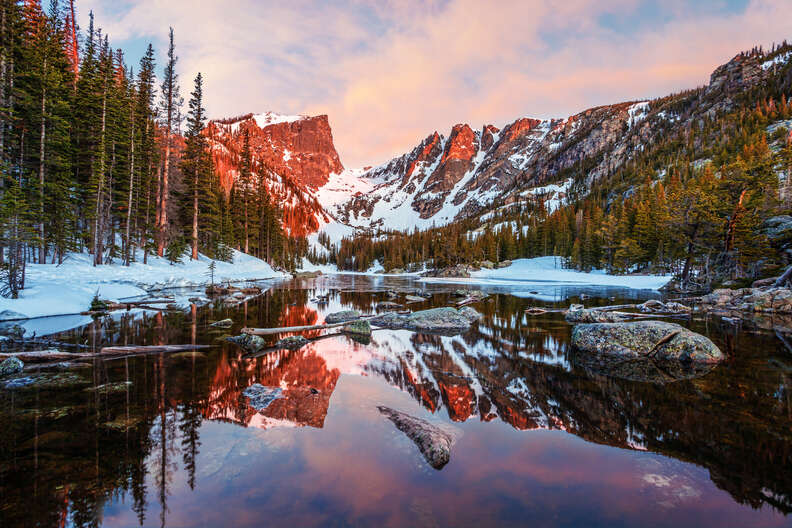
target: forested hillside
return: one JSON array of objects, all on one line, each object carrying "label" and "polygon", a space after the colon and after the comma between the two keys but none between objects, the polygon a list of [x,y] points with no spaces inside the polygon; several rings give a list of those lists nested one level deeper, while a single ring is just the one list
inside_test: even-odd
[{"label": "forested hillside", "polygon": [[251,173],[250,150],[244,148],[240,155],[240,178],[230,189],[220,186],[204,131],[206,123],[201,74],[194,79],[186,108],[181,93],[173,30],[165,64],[159,67],[151,44],[135,69],[128,63],[122,50],[116,49],[91,16],[88,29],[77,31],[73,2],[67,5],[54,0],[44,8],[39,0],[0,0],[0,269],[3,294],[15,297],[25,285],[25,263],[60,263],[70,251],[89,251],[95,264],[128,263],[137,258],[145,262],[151,253],[176,261],[202,253],[217,259],[229,259],[231,248],[239,248],[283,266],[293,267],[297,244],[282,235],[279,206],[271,202]]},{"label": "forested hillside", "polygon": [[608,138],[607,146],[564,166],[557,161],[576,148],[573,138],[556,144],[546,159],[534,161],[534,166],[558,168],[539,171],[529,168],[494,202],[497,206],[447,225],[422,232],[380,232],[345,240],[329,258],[343,268],[364,270],[379,258],[386,270],[424,264],[438,268],[487,260],[495,262],[517,258],[551,255],[567,256],[569,266],[583,270],[599,268],[618,273],[641,271],[676,273],[686,287],[709,287],[713,284],[770,275],[789,264],[792,218],[787,217],[792,199],[789,174],[792,169],[792,70],[788,61],[792,48],[785,43],[767,52],[757,48],[739,55],[713,73],[710,85],[648,102],[639,127],[631,119]]}]

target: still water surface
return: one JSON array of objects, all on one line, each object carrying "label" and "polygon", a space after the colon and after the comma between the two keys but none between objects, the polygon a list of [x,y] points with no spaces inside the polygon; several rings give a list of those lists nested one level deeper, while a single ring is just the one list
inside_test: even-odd
[{"label": "still water surface", "polygon": [[[474,306],[486,316],[465,334],[449,337],[377,329],[368,344],[337,335],[316,341],[297,351],[276,351],[254,359],[221,338],[246,326],[271,327],[321,323],[326,313],[351,308],[369,312],[392,289],[422,288],[434,295],[411,309],[448,305],[456,287],[385,278],[333,276],[271,285],[263,295],[243,301],[223,301],[155,314],[148,312],[105,318],[56,337],[97,347],[113,344],[211,343],[212,348],[198,352],[114,359],[69,372],[61,387],[0,390],[0,527],[17,526],[548,526],[768,527],[792,525],[792,357],[771,331],[737,329],[714,318],[684,323],[705,334],[730,355],[726,363],[699,377],[662,384],[644,373],[618,377],[580,364],[569,345],[571,328],[559,313],[530,318],[523,313],[528,306],[566,306],[584,294],[596,296],[586,304],[646,299],[652,292],[539,284],[489,290],[494,295]],[[457,441],[448,464],[440,471],[429,467],[414,444],[376,409],[382,404],[455,430]],[[253,383],[282,388],[284,397],[258,413],[240,393]],[[213,329],[208,323],[230,316],[232,329]],[[105,383],[116,383],[108,390],[90,390]],[[31,375],[66,376],[62,371]]]}]

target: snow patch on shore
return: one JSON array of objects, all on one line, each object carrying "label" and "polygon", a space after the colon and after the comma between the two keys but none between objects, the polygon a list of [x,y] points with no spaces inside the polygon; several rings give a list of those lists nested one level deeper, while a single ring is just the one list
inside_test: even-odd
[{"label": "snow patch on shore", "polygon": [[587,273],[563,268],[563,258],[556,256],[549,256],[529,259],[518,259],[513,261],[511,265],[505,268],[489,270],[484,269],[470,273],[472,278],[436,278],[428,277],[421,279],[428,282],[451,282],[499,285],[513,285],[519,283],[550,283],[608,286],[614,286],[638,289],[657,290],[666,284],[672,279],[672,275],[611,275],[601,270],[597,270]]},{"label": "snow patch on shore", "polygon": [[[146,295],[148,291],[171,288],[200,286],[209,283],[208,268],[211,259],[200,254],[197,262],[185,257],[183,263],[171,265],[167,259],[149,256],[147,265],[142,264],[143,253],[137,255],[138,261],[127,267],[119,263],[94,267],[88,254],[70,253],[62,265],[44,264],[27,264],[26,289],[21,291],[18,299],[0,298],[0,321],[5,320],[74,314],[88,310],[91,301],[97,292],[102,299],[115,301]],[[271,279],[290,277],[286,273],[274,271],[266,262],[234,250],[232,263],[216,261],[215,282]]]}]

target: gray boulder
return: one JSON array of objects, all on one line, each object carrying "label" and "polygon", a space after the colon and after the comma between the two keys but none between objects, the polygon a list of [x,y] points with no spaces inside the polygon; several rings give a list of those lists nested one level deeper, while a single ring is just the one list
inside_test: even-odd
[{"label": "gray boulder", "polygon": [[274,401],[283,397],[281,388],[277,387],[266,387],[258,383],[254,383],[254,384],[246,388],[242,393],[243,396],[248,398],[250,407],[252,407],[257,411],[261,411],[265,409]]},{"label": "gray boulder", "polygon": [[352,334],[362,336],[370,336],[372,332],[370,322],[366,320],[357,320],[359,321],[354,321],[347,324],[342,328],[342,332],[348,334]]},{"label": "gray boulder", "polygon": [[234,324],[232,319],[223,319],[210,324],[209,327],[226,328],[230,327]]},{"label": "gray boulder", "polygon": [[283,348],[291,350],[297,350],[311,342],[303,336],[299,335],[294,335],[283,338],[276,342],[275,347],[278,348]]},{"label": "gray boulder", "polygon": [[384,406],[377,406],[379,412],[385,416],[402,432],[415,443],[426,460],[433,469],[440,470],[449,462],[451,450],[456,440],[456,434],[452,431],[447,431],[424,420]]},{"label": "gray boulder", "polygon": [[603,356],[624,359],[637,359],[642,358],[662,360],[673,360],[687,362],[714,363],[724,360],[725,356],[711,340],[674,323],[655,321],[582,324],[575,327],[572,333],[572,344],[577,350]]},{"label": "gray boulder", "polygon": [[9,357],[0,363],[0,377],[12,375],[18,373],[22,371],[24,367],[24,363],[19,359],[15,357]]},{"label": "gray boulder", "polygon": [[566,322],[577,323],[609,323],[627,321],[625,317],[616,313],[604,310],[590,309],[586,309],[581,305],[571,305],[565,316]]},{"label": "gray boulder", "polygon": [[240,334],[242,335],[228,337],[225,339],[236,344],[242,348],[247,352],[254,353],[259,351],[266,347],[266,342],[262,337],[249,334]]},{"label": "gray boulder", "polygon": [[361,317],[361,313],[356,310],[347,310],[345,311],[337,312],[329,314],[325,317],[325,322],[329,324],[341,323],[358,319]]},{"label": "gray boulder", "polygon": [[471,320],[468,316],[464,315],[451,306],[418,311],[408,315],[405,321],[404,328],[416,331],[443,333],[455,333],[466,330],[470,327]]},{"label": "gray boulder", "polygon": [[399,329],[403,328],[406,322],[407,316],[393,312],[388,312],[379,315],[375,318],[369,319],[370,324],[380,327],[391,329]]},{"label": "gray boulder", "polygon": [[466,306],[459,309],[459,314],[468,319],[471,323],[477,321],[483,317],[481,313],[480,313],[471,307]]}]

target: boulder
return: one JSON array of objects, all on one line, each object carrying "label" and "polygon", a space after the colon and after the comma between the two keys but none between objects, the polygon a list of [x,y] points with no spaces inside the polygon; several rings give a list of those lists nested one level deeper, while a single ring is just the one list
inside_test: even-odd
[{"label": "boulder", "polygon": [[769,218],[763,222],[762,229],[765,235],[772,241],[780,240],[786,238],[792,238],[792,216],[788,215],[780,215]]},{"label": "boulder", "polygon": [[403,328],[406,322],[407,316],[403,314],[399,314],[394,312],[387,312],[378,316],[369,320],[370,324],[380,327],[392,329],[399,329]]},{"label": "boulder", "polygon": [[508,260],[505,260],[498,263],[497,263],[495,267],[499,269],[508,267],[512,265],[512,261]]},{"label": "boulder", "polygon": [[297,278],[315,278],[321,275],[322,275],[321,271],[315,270],[317,271],[299,271],[294,273],[294,277]]},{"label": "boulder", "polygon": [[210,327],[225,328],[231,327],[233,324],[233,320],[231,319],[224,319],[212,323],[209,325]]},{"label": "boulder", "polygon": [[19,359],[15,357],[9,357],[0,363],[0,377],[12,375],[18,373],[22,371],[24,367],[24,363]]},{"label": "boulder", "polygon": [[715,363],[724,360],[725,356],[711,340],[674,323],[655,321],[582,324],[575,326],[572,333],[572,345],[580,351],[623,359],[649,358],[661,360],[674,360],[686,362]]},{"label": "boulder", "polygon": [[369,321],[365,320],[357,320],[359,321],[354,321],[347,324],[342,328],[342,332],[348,334],[352,334],[362,336],[370,336],[372,330]]},{"label": "boulder", "polygon": [[258,383],[254,383],[254,384],[246,388],[242,393],[243,396],[248,398],[248,404],[257,411],[261,411],[267,408],[275,400],[283,397],[281,388],[277,387],[266,387]]},{"label": "boulder", "polygon": [[376,306],[377,309],[397,309],[402,307],[402,305],[401,304],[390,301],[385,301],[378,303]]},{"label": "boulder", "polygon": [[480,267],[484,269],[488,269],[489,270],[494,269],[495,265],[494,263],[488,260],[485,260],[480,263]]},{"label": "boulder", "polygon": [[449,462],[451,451],[456,439],[455,431],[447,431],[422,419],[414,417],[402,412],[383,406],[377,406],[379,412],[386,417],[417,446],[429,465],[436,470],[440,470]]},{"label": "boulder", "polygon": [[347,310],[328,314],[325,318],[325,322],[329,324],[333,324],[345,322],[355,320],[361,318],[361,313],[356,310]]},{"label": "boulder", "polygon": [[299,335],[294,335],[283,338],[276,342],[274,346],[278,348],[293,350],[299,349],[311,342],[303,336]]},{"label": "boulder", "polygon": [[448,307],[443,307],[419,311],[408,315],[405,321],[404,328],[416,331],[440,333],[457,333],[466,330],[470,327],[471,320],[454,308]]},{"label": "boulder", "polygon": [[572,323],[610,323],[626,321],[627,318],[617,313],[604,310],[590,309],[583,308],[582,305],[571,305],[565,316],[566,321]]},{"label": "boulder", "polygon": [[226,340],[235,343],[249,353],[254,353],[263,349],[267,346],[265,340],[260,336],[248,334],[240,334],[242,335],[226,337]]},{"label": "boulder", "polygon": [[0,326],[0,336],[5,336],[17,339],[21,339],[26,332],[25,328],[19,325],[15,324],[6,325]]},{"label": "boulder", "polygon": [[407,303],[424,302],[426,299],[424,297],[412,295],[405,295],[405,300]]},{"label": "boulder", "polygon": [[477,321],[484,316],[471,307],[466,306],[459,309],[459,314],[468,319],[471,323]]}]

